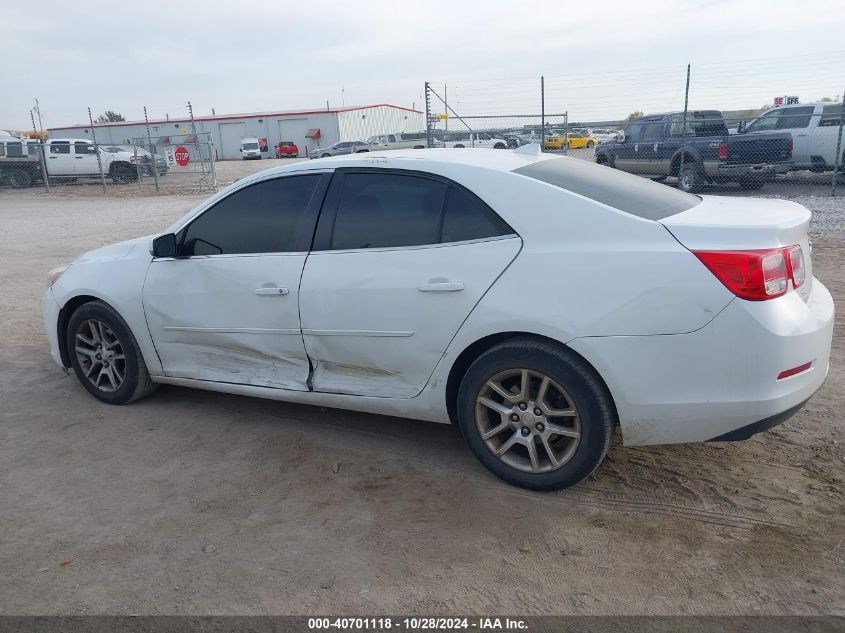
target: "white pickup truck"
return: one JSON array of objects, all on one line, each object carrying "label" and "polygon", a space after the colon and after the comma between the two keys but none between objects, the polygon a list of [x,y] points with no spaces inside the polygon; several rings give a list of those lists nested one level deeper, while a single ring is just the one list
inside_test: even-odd
[{"label": "white pickup truck", "polygon": [[[51,180],[68,181],[83,178],[100,178],[100,172],[97,157],[97,147],[88,139],[50,139],[43,144],[47,174]],[[0,143],[0,184],[8,184],[15,188],[25,188],[36,182],[43,180],[39,156],[41,150],[39,141],[30,139],[10,138],[1,138]],[[117,146],[99,146],[99,153],[104,174],[117,184],[124,184],[137,180],[139,168],[136,164],[136,159],[143,173],[149,170],[149,159],[141,155]]]},{"label": "white pickup truck", "polygon": [[426,147],[427,141],[427,137],[426,132],[402,132],[404,133],[384,134],[371,137],[365,141],[370,151],[374,151],[400,149],[421,149]]},{"label": "white pickup truck", "polygon": [[482,148],[505,149],[509,146],[506,139],[486,132],[449,132],[436,140],[435,147],[460,148]]}]

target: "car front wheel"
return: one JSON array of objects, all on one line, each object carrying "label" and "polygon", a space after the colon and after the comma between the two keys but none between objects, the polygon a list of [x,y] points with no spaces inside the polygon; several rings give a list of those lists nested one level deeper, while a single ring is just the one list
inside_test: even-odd
[{"label": "car front wheel", "polygon": [[136,341],[125,321],[113,308],[99,300],[82,305],[74,312],[69,321],[66,334],[67,349],[75,374],[82,385],[99,400],[111,404],[125,404],[149,395],[158,385],[152,381]]},{"label": "car front wheel", "polygon": [[576,484],[592,473],[604,458],[610,443],[615,413],[610,395],[593,370],[578,357],[546,342],[528,339],[515,339],[497,345],[483,354],[471,365],[463,379],[459,390],[457,408],[459,426],[474,453],[487,468],[503,480],[520,487],[537,490],[557,490]]}]

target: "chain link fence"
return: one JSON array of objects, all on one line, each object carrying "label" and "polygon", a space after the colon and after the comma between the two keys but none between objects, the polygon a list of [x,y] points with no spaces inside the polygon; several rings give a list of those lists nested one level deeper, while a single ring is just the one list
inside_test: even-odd
[{"label": "chain link fence", "polygon": [[[427,147],[463,148],[468,147],[512,148],[535,142],[548,152],[589,160],[687,190],[730,194],[740,189],[756,191],[769,184],[802,186],[815,194],[841,192],[845,170],[844,93],[835,86],[845,84],[829,64],[819,65],[812,59],[783,59],[713,65],[674,67],[520,79],[473,80],[425,83]],[[783,79],[778,74],[787,70],[799,73],[793,89],[810,97],[802,101],[799,94],[780,95]],[[764,104],[753,107],[737,107],[741,104]]]},{"label": "chain link fence", "polygon": [[[213,192],[218,188],[213,140],[210,132],[197,132],[190,102],[170,111],[180,114],[182,108],[188,117],[165,126],[150,124],[144,107],[145,122],[128,123],[109,121],[95,122],[91,108],[86,111],[87,124],[78,124],[46,137],[36,129],[33,115],[33,132],[26,137],[22,133],[0,138],[0,185],[20,189],[36,186],[68,192],[88,193],[97,188],[110,195],[120,194],[129,195],[149,193],[196,193]],[[170,115],[165,113],[165,120],[169,121]]]}]

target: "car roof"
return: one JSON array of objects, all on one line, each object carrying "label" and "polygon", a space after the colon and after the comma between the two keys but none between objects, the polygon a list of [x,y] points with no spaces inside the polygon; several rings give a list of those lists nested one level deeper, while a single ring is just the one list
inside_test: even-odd
[{"label": "car roof", "polygon": [[549,154],[531,154],[514,150],[496,149],[466,148],[458,150],[447,148],[394,150],[329,157],[277,167],[254,175],[250,178],[264,174],[309,171],[331,168],[376,167],[426,171],[431,167],[434,171],[439,166],[456,166],[461,165],[501,172],[508,172],[531,163],[543,160],[551,160],[560,157]]}]

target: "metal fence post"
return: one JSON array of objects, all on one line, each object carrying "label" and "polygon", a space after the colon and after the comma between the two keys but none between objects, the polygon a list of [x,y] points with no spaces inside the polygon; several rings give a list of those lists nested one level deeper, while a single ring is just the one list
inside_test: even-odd
[{"label": "metal fence post", "polygon": [[563,147],[564,155],[568,156],[569,143],[569,139],[568,137],[569,133],[568,112],[567,110],[564,114],[564,138]]},{"label": "metal fence post", "polygon": [[680,180],[682,176],[683,166],[686,159],[685,151],[687,131],[688,106],[688,102],[690,79],[690,70],[691,66],[688,62],[687,69],[685,91],[685,97],[682,126],[682,137],[681,158],[678,167],[678,183],[680,186]]},{"label": "metal fence post", "polygon": [[840,115],[838,135],[832,181],[831,196],[835,197],[836,193],[837,179],[837,174],[841,165],[841,155],[843,131],[843,122],[845,122],[845,91],[843,91],[842,108],[840,111]]},{"label": "metal fence post", "polygon": [[159,182],[158,171],[156,163],[156,159],[155,148],[151,140],[151,135],[146,105],[144,107],[144,116],[148,142],[152,156],[153,175],[154,177],[156,191],[159,192]]},{"label": "metal fence post", "polygon": [[426,127],[426,144],[427,148],[432,148],[432,137],[431,116],[429,84],[427,80],[424,85],[425,91],[425,105]]},{"label": "metal fence post", "polygon": [[540,84],[541,90],[541,152],[545,147],[545,108],[544,85],[544,76],[541,75],[541,80]]},{"label": "metal fence post", "polygon": [[213,140],[210,131],[208,135],[207,147],[209,155],[209,159],[212,182],[213,191],[217,191],[218,187],[217,182],[215,162],[213,148]]},{"label": "metal fence post", "polygon": [[98,145],[96,139],[93,118],[91,109],[89,106],[88,111],[91,128],[92,140],[94,144],[102,184],[103,192],[106,193],[106,183],[103,169],[101,153]]},{"label": "metal fence post", "polygon": [[[50,192],[50,188],[46,166],[46,160],[44,154],[44,146],[43,139],[37,138],[39,150],[39,159],[45,190],[48,194]],[[38,133],[35,126],[35,118],[32,110],[30,110],[34,134],[38,137]]]}]

